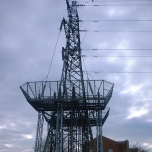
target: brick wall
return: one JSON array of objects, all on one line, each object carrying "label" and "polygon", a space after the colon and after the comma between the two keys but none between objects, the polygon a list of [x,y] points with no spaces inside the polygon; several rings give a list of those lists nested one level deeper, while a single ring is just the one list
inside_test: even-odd
[{"label": "brick wall", "polygon": [[[122,141],[117,142],[119,141],[115,141],[103,136],[103,152],[125,152],[129,152],[129,144],[128,140]],[[97,139],[95,137],[94,142],[95,148],[97,143],[97,141],[96,143]],[[93,150],[91,145],[90,143],[89,149],[92,150]],[[111,148],[111,151],[110,150]]]}]

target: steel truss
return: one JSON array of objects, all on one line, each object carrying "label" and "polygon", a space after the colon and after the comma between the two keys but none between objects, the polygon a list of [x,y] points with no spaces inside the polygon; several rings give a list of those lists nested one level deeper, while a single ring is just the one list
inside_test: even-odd
[{"label": "steel truss", "polygon": [[44,118],[42,112],[40,111],[39,110],[38,115],[37,130],[36,134],[35,147],[35,152],[41,152],[42,150],[42,141],[43,127]]},{"label": "steel truss", "polygon": [[[90,148],[95,152],[102,152],[102,126],[109,114],[109,110],[106,106],[111,98],[114,84],[101,80],[92,81],[83,79],[82,65],[81,58],[80,36],[79,31],[79,18],[77,10],[77,2],[73,1],[71,5],[68,0],[66,0],[69,20],[68,21],[63,18],[61,23],[60,30],[64,27],[66,38],[66,47],[62,49],[62,54],[63,66],[62,73],[60,81],[50,81],[30,82],[26,83],[20,87],[23,93],[27,100],[35,110],[39,112],[37,132],[36,141],[36,149],[41,149],[42,141],[42,129],[43,131],[42,119],[44,118],[48,125],[47,137],[43,148],[43,152],[89,152]],[[92,127],[96,127],[97,143],[96,145],[93,141],[93,138]],[[103,112],[105,109],[105,113]]]}]

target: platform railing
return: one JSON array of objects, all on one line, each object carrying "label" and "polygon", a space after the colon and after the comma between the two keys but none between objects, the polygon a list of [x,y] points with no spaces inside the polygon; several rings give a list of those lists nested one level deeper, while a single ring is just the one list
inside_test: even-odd
[{"label": "platform railing", "polygon": [[[38,81],[36,82],[28,82],[24,84],[21,86],[20,87],[24,95],[28,101],[31,100],[36,100],[34,101],[41,100],[41,101],[45,100],[64,101],[69,101],[74,100],[72,97],[72,93],[67,93],[67,95],[63,97],[63,96],[58,94],[60,85],[60,81]],[[93,101],[97,101],[102,102],[103,99],[106,106],[110,99],[112,95],[114,84],[111,83],[103,80],[84,80],[85,91],[86,97],[84,98],[79,96],[79,93],[82,91],[78,89],[80,88],[79,87],[75,88],[75,91],[78,95],[77,97],[76,95],[76,100],[87,100],[88,104],[91,100],[91,103],[93,103]],[[81,82],[77,81],[77,86],[79,86]],[[63,91],[63,87],[59,90],[62,92]],[[72,85],[71,84],[67,84],[67,86],[68,88],[68,85]],[[73,83],[75,83],[74,80]]]}]

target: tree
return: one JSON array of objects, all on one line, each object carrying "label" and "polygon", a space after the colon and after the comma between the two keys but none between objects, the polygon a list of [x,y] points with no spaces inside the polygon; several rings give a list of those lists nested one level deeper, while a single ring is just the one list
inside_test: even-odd
[{"label": "tree", "polygon": [[143,146],[139,143],[137,141],[137,143],[131,146],[130,148],[130,152],[150,152],[150,149],[146,148],[148,147]]}]

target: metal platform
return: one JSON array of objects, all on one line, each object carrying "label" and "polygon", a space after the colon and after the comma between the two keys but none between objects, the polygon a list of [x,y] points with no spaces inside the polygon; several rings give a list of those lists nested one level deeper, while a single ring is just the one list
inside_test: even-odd
[{"label": "metal platform", "polygon": [[[64,111],[65,110],[70,110],[71,108],[77,110],[75,109],[86,110],[104,110],[110,99],[112,95],[113,89],[113,84],[103,80],[84,80],[85,88],[86,92],[86,96],[85,98],[81,98],[79,94],[80,90],[75,90],[76,94],[75,98],[73,98],[72,94],[67,93],[67,97],[62,97],[62,94],[58,93],[61,92],[60,87],[60,81],[48,81],[28,82],[26,83],[21,86],[20,87],[24,95],[31,106],[37,111],[54,111],[59,103],[62,103]],[[78,83],[77,85],[82,82],[76,82]]]}]

